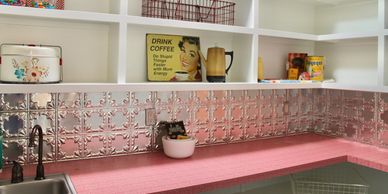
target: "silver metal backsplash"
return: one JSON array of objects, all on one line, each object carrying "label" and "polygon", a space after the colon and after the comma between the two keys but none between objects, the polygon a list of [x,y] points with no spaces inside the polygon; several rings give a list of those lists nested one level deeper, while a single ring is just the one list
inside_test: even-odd
[{"label": "silver metal backsplash", "polygon": [[27,148],[28,135],[35,124],[40,124],[44,131],[44,162],[52,162],[114,156],[157,151],[160,147],[155,140],[156,134],[152,125],[145,125],[146,109],[155,109],[157,120],[183,120],[189,133],[198,139],[197,146],[205,146],[241,142],[264,138],[276,137],[304,133],[312,129],[314,114],[319,113],[313,111],[315,90],[309,89],[302,90],[245,90],[219,91],[124,92],[76,93],[44,93],[22,94],[0,94],[0,126],[4,133],[4,152],[3,159],[8,165],[13,159],[25,164],[37,161],[37,149]]},{"label": "silver metal backsplash", "polygon": [[240,142],[313,132],[325,135],[345,137],[350,140],[371,144],[384,147],[388,146],[388,94],[378,93],[320,89],[296,89],[286,90],[248,90],[214,91],[129,92],[68,93],[0,94],[0,125],[4,135],[4,152],[3,159],[8,165],[13,159],[25,164],[37,161],[37,149],[27,147],[28,135],[35,123],[41,125],[44,131],[44,162],[53,162],[115,156],[158,151],[161,147],[156,140],[157,133],[152,126],[146,124],[146,110],[155,110],[157,120],[183,120],[190,135],[194,136],[198,139],[197,146],[207,146]]},{"label": "silver metal backsplash", "polygon": [[388,93],[363,92],[357,91],[331,90],[321,90],[319,96],[315,96],[317,104],[320,104],[322,110],[319,118],[314,118],[315,126],[315,132],[321,134],[332,136],[343,137],[350,140],[373,145],[384,148],[388,148]]}]

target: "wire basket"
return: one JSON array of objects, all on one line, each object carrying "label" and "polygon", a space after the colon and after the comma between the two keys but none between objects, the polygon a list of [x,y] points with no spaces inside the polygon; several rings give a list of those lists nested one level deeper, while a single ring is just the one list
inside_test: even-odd
[{"label": "wire basket", "polygon": [[169,19],[189,21],[202,22],[220,24],[230,25],[234,25],[234,21],[235,3],[226,1],[216,0],[142,0],[142,16],[149,17]]},{"label": "wire basket", "polygon": [[342,167],[338,166],[331,166],[326,168],[314,170],[292,175],[291,177],[293,192],[293,194],[368,194],[368,185],[362,178],[355,169],[346,166],[347,168]]}]

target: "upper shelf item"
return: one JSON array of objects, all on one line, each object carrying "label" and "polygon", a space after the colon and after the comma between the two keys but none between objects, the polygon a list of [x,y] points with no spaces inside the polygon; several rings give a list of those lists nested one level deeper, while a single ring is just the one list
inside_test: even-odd
[{"label": "upper shelf item", "polygon": [[59,9],[63,10],[64,8],[64,0],[0,0],[0,5],[4,5],[21,6],[40,8],[53,9]]},{"label": "upper shelf item", "polygon": [[10,44],[4,44],[0,46],[0,72],[0,81],[7,83],[58,83],[62,81],[62,52],[61,47],[55,46],[38,46],[32,45]]},{"label": "upper shelf item", "polygon": [[63,10],[64,8],[64,0],[26,0],[27,2],[27,6],[38,8],[55,9],[59,9]]},{"label": "upper shelf item", "polygon": [[[226,53],[224,48],[216,47],[211,47],[213,48],[208,48],[207,55],[207,59],[206,61],[201,53],[200,55],[204,64],[206,68],[206,74],[207,81],[212,82],[225,82],[226,80],[226,75],[229,71],[232,65],[234,56],[234,52],[233,51],[227,52]],[[230,56],[231,58],[229,66],[226,66],[226,62],[225,58],[226,56]]]},{"label": "upper shelf item", "polygon": [[298,80],[300,75],[304,72],[306,65],[306,59],[308,54],[306,53],[289,53],[288,56],[287,66],[288,70],[288,76],[287,78],[291,80]]},{"label": "upper shelf item", "polygon": [[203,0],[199,1],[185,0],[143,0],[142,5],[142,16],[149,17],[170,19],[179,20],[201,22],[220,24],[230,25],[234,25],[235,3],[226,1],[216,0]]},{"label": "upper shelf item", "polygon": [[200,57],[200,41],[199,37],[174,35],[152,34],[147,34],[147,57],[148,79],[150,81],[202,81]]},{"label": "upper shelf item", "polygon": [[20,6],[25,6],[26,4],[25,0],[0,0],[0,5],[5,5]]}]

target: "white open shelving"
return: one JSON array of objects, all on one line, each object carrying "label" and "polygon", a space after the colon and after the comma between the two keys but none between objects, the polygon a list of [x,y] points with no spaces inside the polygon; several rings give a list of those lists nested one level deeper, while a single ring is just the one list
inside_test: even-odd
[{"label": "white open shelving", "polygon": [[146,59],[144,54],[146,49],[146,33],[152,33],[185,35],[189,34],[193,36],[201,37],[201,47],[205,56],[206,56],[206,48],[216,46],[223,47],[227,51],[233,51],[237,53],[234,57],[234,61],[230,72],[227,78],[229,82],[251,82],[257,79],[252,76],[250,70],[250,64],[252,64],[253,54],[251,47],[254,38],[253,34],[223,32],[215,31],[190,29],[173,27],[167,27],[161,28],[157,26],[141,26],[128,24],[128,45],[132,48],[137,48],[135,49],[127,49],[127,83],[140,82],[147,82],[146,73],[147,75]]},{"label": "white open shelving", "polygon": [[387,10],[384,0],[260,0],[259,9],[259,55],[263,57],[264,68],[270,68],[264,71],[264,75],[267,73],[269,78],[281,78],[286,76],[285,65],[287,58],[287,54],[291,52],[300,52],[312,55],[325,56],[326,60],[325,71],[325,79],[333,79],[337,82],[334,84],[323,84],[322,87],[339,88],[364,88],[371,87],[376,89],[374,90],[384,91],[388,78],[388,74],[385,68],[387,62],[385,62],[388,55],[387,48],[384,37],[386,33],[385,26],[386,21],[385,17]]},{"label": "white open shelving", "polygon": [[[142,0],[65,0],[65,10],[52,10],[7,6],[0,6],[0,43],[19,43],[60,45],[63,49],[64,71],[64,83],[52,85],[16,85],[0,84],[0,92],[86,91],[105,90],[158,90],[263,89],[319,88],[323,87],[336,88],[362,88],[373,87],[380,91],[384,91],[388,82],[388,38],[387,6],[384,0],[232,0],[236,5],[235,26],[141,17]],[[225,84],[215,83],[156,83],[147,81],[146,53],[145,36],[148,33],[173,34],[199,36],[201,40],[201,49],[206,57],[207,48],[216,45],[235,52],[235,60]],[[257,60],[259,56],[263,57],[265,78],[281,79],[286,77],[285,63],[289,52],[305,52],[311,55],[321,55],[327,58],[325,77],[335,79],[338,84],[257,84]]]}]

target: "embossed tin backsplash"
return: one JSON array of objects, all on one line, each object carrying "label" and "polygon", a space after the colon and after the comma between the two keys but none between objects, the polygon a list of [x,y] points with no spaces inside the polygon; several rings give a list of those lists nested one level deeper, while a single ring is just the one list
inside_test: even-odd
[{"label": "embossed tin backsplash", "polygon": [[155,109],[157,120],[183,120],[189,133],[198,139],[197,146],[232,143],[293,134],[306,133],[313,125],[313,90],[307,89],[305,90],[248,90],[226,91],[162,92],[112,92],[90,93],[52,93],[16,94],[1,94],[0,103],[0,125],[4,132],[4,159],[7,164],[14,159],[24,164],[35,162],[37,158],[37,149],[27,148],[28,135],[34,125],[39,124],[44,128],[44,161],[50,162],[122,155],[156,151],[159,147],[155,140],[156,135],[152,126],[147,126],[145,122],[145,109]]},{"label": "embossed tin backsplash", "polygon": [[36,162],[37,158],[37,148],[27,148],[28,135],[35,124],[40,124],[44,131],[44,162],[52,162],[124,155],[157,151],[160,147],[155,139],[157,135],[152,126],[146,125],[145,118],[147,109],[155,109],[157,120],[183,120],[189,133],[198,139],[197,146],[206,146],[242,142],[265,138],[269,138],[300,134],[313,131],[320,134],[345,137],[351,140],[382,146],[388,145],[388,94],[377,93],[319,89],[300,89],[282,90],[242,90],[220,91],[148,92],[111,92],[89,93],[45,93],[23,94],[0,94],[0,126],[4,133],[4,159],[6,164],[15,159],[24,164]]},{"label": "embossed tin backsplash", "polygon": [[315,118],[315,132],[321,134],[346,138],[346,139],[359,142],[373,145],[384,148],[388,148],[388,93],[363,92],[357,91],[329,90],[321,90],[320,95],[316,97],[322,109],[322,114],[320,118]]}]

